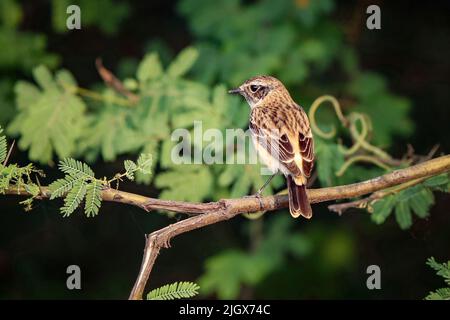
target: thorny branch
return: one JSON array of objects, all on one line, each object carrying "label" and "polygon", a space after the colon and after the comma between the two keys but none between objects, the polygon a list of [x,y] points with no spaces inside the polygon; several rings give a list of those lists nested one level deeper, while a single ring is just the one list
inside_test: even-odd
[{"label": "thorny branch", "polygon": [[[250,197],[234,199],[224,199],[216,202],[204,203],[193,203],[178,201],[162,200],[117,190],[110,188],[102,190],[102,201],[109,201],[132,205],[136,206],[147,211],[156,210],[163,210],[194,215],[188,218],[156,231],[148,235],[140,270],[129,299],[141,299],[154,264],[161,249],[170,247],[170,240],[178,235],[232,218],[243,213],[253,213],[261,211],[261,204],[263,211],[271,211],[288,207],[288,195],[267,196],[260,199]],[[450,171],[450,155],[445,155],[407,168],[394,171],[373,179],[348,185],[308,190],[308,196],[312,204],[333,200],[359,197],[370,193],[374,193],[367,198],[349,203],[330,206],[331,210],[342,213],[342,211],[350,207],[360,207],[362,203],[382,197],[386,193],[385,189],[396,186],[400,188],[418,183],[428,177]],[[4,193],[9,194],[30,195],[24,188],[10,188]],[[37,199],[50,198],[50,193],[47,187],[41,187],[41,193]]]}]

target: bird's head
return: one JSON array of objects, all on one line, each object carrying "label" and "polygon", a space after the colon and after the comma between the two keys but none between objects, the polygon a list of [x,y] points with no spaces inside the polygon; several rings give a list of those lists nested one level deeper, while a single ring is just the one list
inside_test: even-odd
[{"label": "bird's head", "polygon": [[237,88],[227,91],[231,94],[240,94],[246,99],[248,103],[252,108],[258,104],[266,100],[278,97],[282,97],[285,96],[290,98],[289,94],[283,84],[277,79],[271,76],[258,76],[247,80],[241,85]]}]

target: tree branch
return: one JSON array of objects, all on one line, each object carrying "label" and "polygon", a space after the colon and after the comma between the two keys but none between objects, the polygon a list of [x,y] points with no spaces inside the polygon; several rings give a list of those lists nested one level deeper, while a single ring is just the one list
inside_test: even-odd
[{"label": "tree branch", "polygon": [[[136,206],[147,211],[156,210],[164,210],[182,213],[194,214],[194,216],[170,225],[152,233],[147,237],[145,249],[140,271],[129,298],[134,299],[141,299],[156,259],[161,249],[170,247],[170,240],[177,235],[229,219],[243,213],[252,213],[262,211],[271,211],[289,206],[287,195],[266,196],[260,199],[250,197],[235,199],[224,199],[217,202],[203,203],[191,203],[187,202],[156,199],[113,189],[106,189],[102,191],[102,200],[127,204]],[[403,169],[397,170],[376,178],[361,182],[347,185],[317,189],[308,189],[308,195],[311,203],[316,203],[333,200],[358,197],[407,182],[428,177],[450,171],[450,155],[446,155]],[[30,195],[25,189],[12,187],[4,192],[8,194]],[[49,198],[50,194],[47,187],[42,187],[38,199]]]}]

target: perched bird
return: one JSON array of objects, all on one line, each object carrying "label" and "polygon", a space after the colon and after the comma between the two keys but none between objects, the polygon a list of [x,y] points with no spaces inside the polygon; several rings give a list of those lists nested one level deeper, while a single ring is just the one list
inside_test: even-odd
[{"label": "perched bird", "polygon": [[254,145],[262,161],[266,164],[273,174],[256,194],[260,196],[262,191],[279,170],[286,176],[289,195],[289,207],[291,215],[295,218],[301,215],[308,219],[312,217],[312,212],[306,191],[306,184],[313,168],[314,152],[313,138],[308,118],[303,108],[294,102],[284,85],[276,78],[269,76],[257,76],[246,81],[239,87],[228,92],[242,95],[247,101],[251,109],[249,125]]}]

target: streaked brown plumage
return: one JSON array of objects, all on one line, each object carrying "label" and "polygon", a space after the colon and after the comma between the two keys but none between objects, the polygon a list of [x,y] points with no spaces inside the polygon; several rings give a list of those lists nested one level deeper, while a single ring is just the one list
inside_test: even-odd
[{"label": "streaked brown plumage", "polygon": [[312,214],[311,206],[307,197],[305,186],[313,168],[314,154],[314,147],[312,134],[307,116],[303,109],[294,102],[284,85],[276,78],[269,76],[260,76],[249,79],[238,88],[228,92],[237,93],[245,97],[251,108],[250,121],[249,125],[255,147],[261,158],[273,173],[280,171],[286,176],[289,195],[290,214],[295,218],[301,215],[307,218],[311,218]]}]

